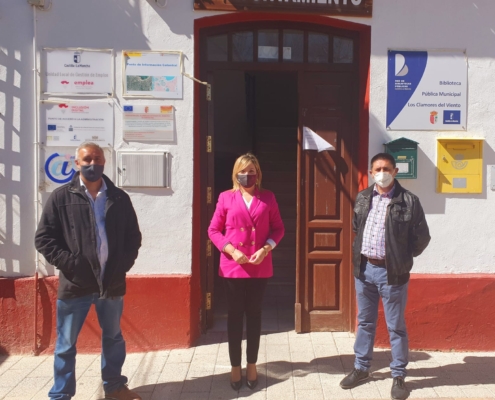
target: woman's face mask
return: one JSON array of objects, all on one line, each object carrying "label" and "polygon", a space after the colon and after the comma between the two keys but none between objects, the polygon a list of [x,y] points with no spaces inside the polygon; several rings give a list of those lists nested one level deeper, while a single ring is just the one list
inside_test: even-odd
[{"label": "woman's face mask", "polygon": [[237,174],[237,181],[241,186],[245,188],[249,188],[255,185],[257,180],[257,174]]}]

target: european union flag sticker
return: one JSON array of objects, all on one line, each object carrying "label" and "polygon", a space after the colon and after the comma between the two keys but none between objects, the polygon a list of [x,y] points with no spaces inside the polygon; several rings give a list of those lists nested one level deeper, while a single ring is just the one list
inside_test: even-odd
[{"label": "european union flag sticker", "polygon": [[124,105],[123,109],[125,113],[126,112],[132,112],[133,110],[133,106],[131,105]]},{"label": "european union flag sticker", "polygon": [[461,111],[459,110],[444,110],[443,113],[443,123],[446,124],[460,124],[461,115]]},{"label": "european union flag sticker", "polygon": [[55,131],[56,129],[56,125],[48,125],[48,131]]}]

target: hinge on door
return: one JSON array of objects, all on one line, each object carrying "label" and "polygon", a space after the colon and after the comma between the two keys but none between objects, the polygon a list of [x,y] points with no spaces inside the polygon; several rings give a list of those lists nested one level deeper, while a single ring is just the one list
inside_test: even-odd
[{"label": "hinge on door", "polygon": [[207,101],[211,101],[212,99],[211,86],[212,85],[208,84],[206,86],[206,97]]},{"label": "hinge on door", "polygon": [[206,146],[208,148],[206,149],[207,153],[211,153],[212,151],[212,136],[207,136],[206,140],[207,140]]},{"label": "hinge on door", "polygon": [[206,294],[206,310],[211,310],[211,294],[212,293],[208,292]]},{"label": "hinge on door", "polygon": [[209,257],[212,255],[212,244],[211,240],[208,239],[206,245],[206,256]]},{"label": "hinge on door", "polygon": [[211,204],[212,202],[212,189],[211,187],[207,187],[207,204]]},{"label": "hinge on door", "polygon": [[307,112],[307,108],[302,108],[302,113],[304,118],[305,117]]}]

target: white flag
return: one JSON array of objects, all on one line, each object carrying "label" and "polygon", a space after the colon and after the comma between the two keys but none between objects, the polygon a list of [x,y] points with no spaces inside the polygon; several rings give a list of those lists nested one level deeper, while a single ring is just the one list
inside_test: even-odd
[{"label": "white flag", "polygon": [[326,150],[335,150],[335,147],[333,146],[321,137],[308,127],[303,127],[303,150],[316,150],[319,152]]}]

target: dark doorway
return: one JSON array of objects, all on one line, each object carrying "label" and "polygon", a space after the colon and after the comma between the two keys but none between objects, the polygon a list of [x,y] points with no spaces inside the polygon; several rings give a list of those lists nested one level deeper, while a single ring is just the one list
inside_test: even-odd
[{"label": "dark doorway", "polygon": [[[218,198],[219,193],[232,188],[232,170],[235,159],[246,152],[251,152],[258,157],[263,175],[262,186],[275,194],[286,229],[285,236],[273,252],[274,276],[270,279],[265,298],[262,330],[273,331],[294,329],[295,278],[296,268],[297,174],[297,151],[298,105],[297,72],[250,72],[239,70],[214,71],[214,108],[215,134],[214,159],[214,199]],[[215,274],[214,289],[215,296],[213,301],[214,321],[213,330],[224,330],[226,321],[226,306],[221,279],[218,275],[219,253],[216,249],[214,255]]]}]

